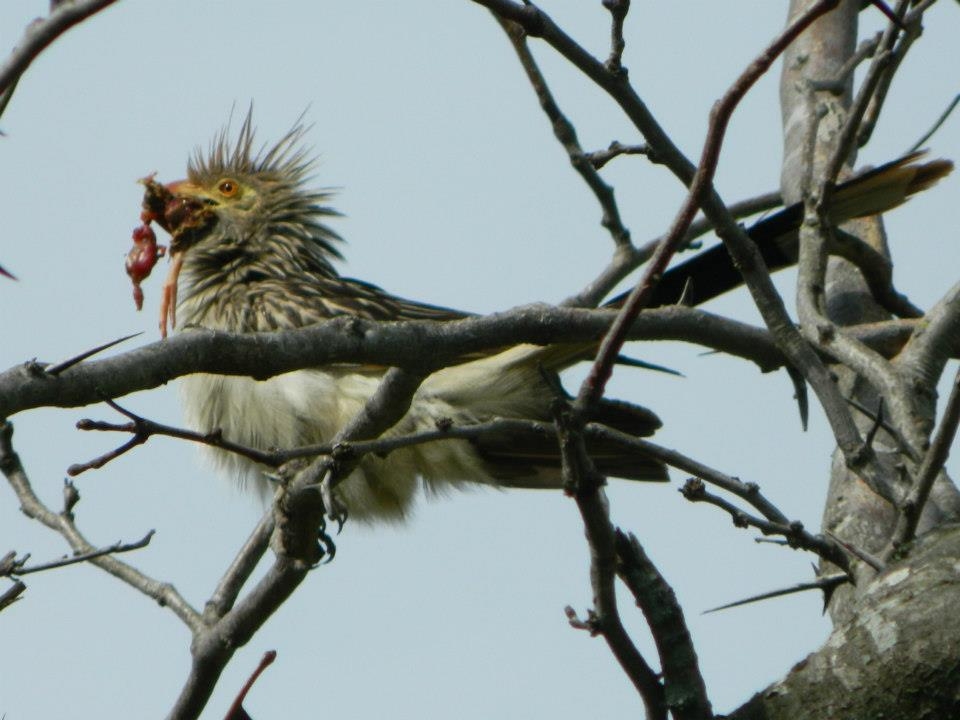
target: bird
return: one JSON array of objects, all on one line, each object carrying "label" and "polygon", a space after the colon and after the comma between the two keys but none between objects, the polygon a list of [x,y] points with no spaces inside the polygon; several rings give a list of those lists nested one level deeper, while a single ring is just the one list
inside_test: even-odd
[{"label": "bird", "polygon": [[[461,320],[470,313],[397,297],[370,283],[341,275],[336,268],[343,240],[329,225],[338,215],[330,205],[331,192],[311,186],[316,162],[305,142],[307,127],[299,121],[273,145],[257,145],[251,110],[233,135],[229,121],[215,136],[206,152],[198,148],[188,160],[186,178],[163,186],[147,181],[167,203],[146,199],[144,220],[157,219],[174,236],[168,253],[172,262],[160,311],[163,334],[169,322],[182,331],[205,329],[243,333],[270,332],[301,328],[339,316],[381,320]],[[199,432],[218,432],[231,441],[262,450],[330,442],[364,406],[384,376],[385,367],[344,363],[293,371],[260,381],[248,377],[195,374],[180,379],[186,423]],[[537,432],[481,435],[477,440],[449,439],[407,447],[385,455],[367,454],[336,487],[336,500],[352,519],[365,523],[402,521],[409,516],[420,494],[439,495],[450,489],[480,485],[498,488],[562,488],[558,441]],[[399,436],[447,425],[470,425],[499,418],[551,421],[560,389],[558,373],[589,356],[590,347],[520,345],[466,360],[428,375],[414,395],[407,413],[385,434]],[[918,165],[910,155],[838,187],[834,196],[835,222],[889,210],[950,171],[947,160]],[[665,273],[650,305],[672,304],[693,290],[699,303],[741,282],[721,245]],[[586,448],[600,474],[639,481],[662,482],[669,478],[662,461],[595,442]],[[587,419],[642,438],[653,434],[662,424],[654,412],[636,404],[604,399]],[[782,248],[792,232],[794,242],[802,211],[795,205],[760,222],[749,234],[790,261]],[[208,449],[227,473],[269,495],[274,486],[262,465],[220,449]],[[189,232],[177,233],[180,224],[189,225]]]}]

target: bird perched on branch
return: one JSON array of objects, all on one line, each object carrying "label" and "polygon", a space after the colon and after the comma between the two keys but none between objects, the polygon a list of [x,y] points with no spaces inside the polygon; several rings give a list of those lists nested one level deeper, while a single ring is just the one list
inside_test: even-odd
[{"label": "bird perched on branch", "polygon": [[[307,185],[313,161],[302,145],[304,129],[298,125],[272,147],[257,149],[249,113],[233,139],[228,127],[218,134],[207,153],[196,152],[189,162],[186,180],[162,186],[149,180],[144,220],[156,219],[173,234],[171,268],[161,321],[164,334],[168,319],[182,326],[249,333],[299,328],[343,314],[377,320],[429,319],[443,321],[465,318],[465,313],[396,297],[368,283],[341,276],[334,267],[340,239],[326,224],[336,214],[327,204],[330,196]],[[295,371],[262,381],[242,377],[201,374],[184,377],[182,390],[188,422],[201,432],[220,430],[227,439],[260,449],[285,448],[329,441],[362,409],[386,370],[382,367],[342,364]],[[512,433],[485,436],[475,441],[451,439],[404,448],[384,456],[366,455],[335,491],[352,518],[370,520],[403,518],[421,487],[430,492],[472,483],[501,487],[560,488],[560,457],[555,438]],[[557,391],[556,373],[587,356],[583,347],[523,345],[451,366],[428,376],[416,393],[407,414],[387,433],[395,436],[433,429],[445,423],[472,424],[499,417],[549,420]],[[836,221],[884,211],[949,172],[949,163],[914,164],[911,156],[839,187],[835,193]],[[681,289],[693,289],[699,302],[731,288],[739,278],[710,282],[732,266],[721,248],[698,265],[682,264],[665,276],[653,304],[675,303]],[[598,443],[586,448],[600,473],[633,480],[662,481],[668,478],[661,462]],[[653,433],[661,423],[651,411],[629,404],[604,400],[589,419],[640,437]],[[779,213],[759,225],[767,247],[778,248],[800,222],[797,208]],[[226,469],[266,486],[259,466],[238,456],[214,450]]]}]

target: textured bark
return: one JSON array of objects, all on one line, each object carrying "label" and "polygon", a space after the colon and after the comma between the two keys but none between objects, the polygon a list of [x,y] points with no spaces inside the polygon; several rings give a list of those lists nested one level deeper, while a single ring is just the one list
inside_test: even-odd
[{"label": "textured bark", "polygon": [[960,716],[960,619],[956,612],[960,598],[960,526],[952,525],[937,530],[917,541],[906,559],[890,567],[862,589],[847,620],[837,626],[823,647],[796,665],[787,677],[758,694],[728,717],[737,720],[838,720],[952,718]]}]

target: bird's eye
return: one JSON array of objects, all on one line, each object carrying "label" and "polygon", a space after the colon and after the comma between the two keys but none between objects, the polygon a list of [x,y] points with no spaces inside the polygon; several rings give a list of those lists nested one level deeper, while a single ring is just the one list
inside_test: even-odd
[{"label": "bird's eye", "polygon": [[237,194],[239,187],[238,183],[236,181],[229,179],[224,179],[219,182],[217,187],[220,194],[227,198],[232,197]]}]

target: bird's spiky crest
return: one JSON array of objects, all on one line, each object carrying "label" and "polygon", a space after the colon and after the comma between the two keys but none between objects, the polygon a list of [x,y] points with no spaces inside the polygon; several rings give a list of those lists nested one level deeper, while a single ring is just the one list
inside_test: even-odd
[{"label": "bird's spiky crest", "polygon": [[316,162],[309,149],[301,142],[311,127],[303,124],[303,114],[290,129],[273,147],[262,146],[255,149],[255,130],[252,117],[253,109],[251,104],[239,129],[236,139],[232,140],[231,121],[229,120],[212,141],[206,154],[198,147],[188,163],[188,174],[190,178],[216,178],[233,175],[256,175],[273,179],[282,179],[292,184],[299,184],[308,178]]}]

